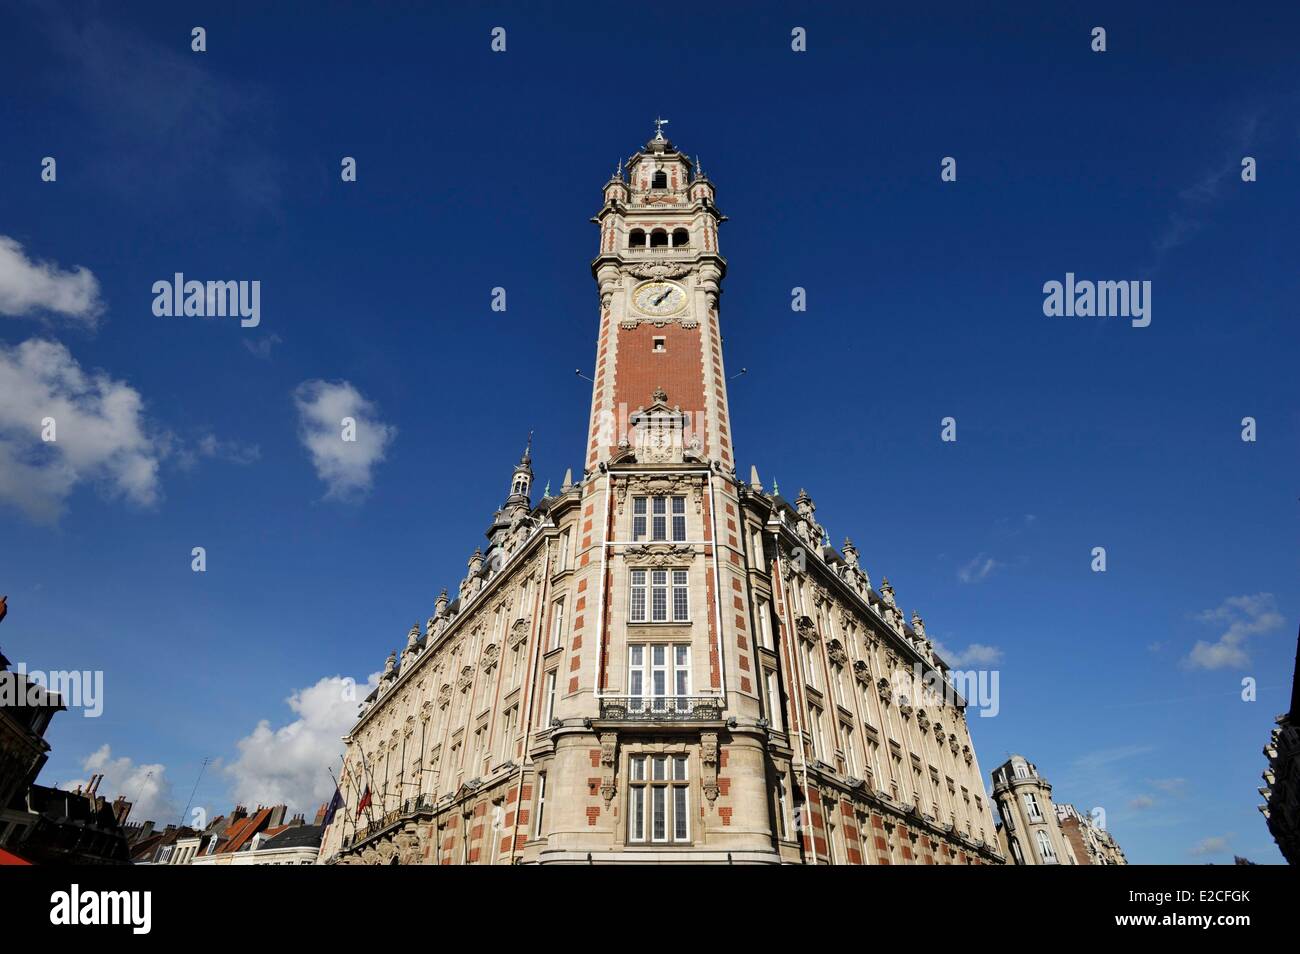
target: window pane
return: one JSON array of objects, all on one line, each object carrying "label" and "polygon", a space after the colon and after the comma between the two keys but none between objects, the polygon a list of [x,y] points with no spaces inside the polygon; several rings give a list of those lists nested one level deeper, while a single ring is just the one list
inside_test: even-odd
[{"label": "window pane", "polygon": [[688,821],[687,808],[687,790],[685,786],[674,787],[674,840],[683,841],[687,840],[687,825]]},{"label": "window pane", "polygon": [[643,684],[643,672],[639,669],[634,669],[630,671],[629,691],[629,695],[634,696],[642,696],[644,691]]},{"label": "window pane", "polygon": [[667,587],[663,585],[657,585],[652,588],[652,621],[667,621]]},{"label": "window pane", "polygon": [[656,645],[652,647],[652,661],[655,666],[663,666],[665,663],[665,647],[662,645]]},{"label": "window pane", "polygon": [[653,694],[657,696],[663,696],[665,693],[665,674],[663,670],[655,670],[653,674],[653,685],[654,687]]},{"label": "window pane", "polygon": [[683,781],[687,779],[687,756],[676,756],[674,760],[674,780]]},{"label": "window pane", "polygon": [[642,666],[644,658],[644,646],[637,644],[629,647],[630,651],[631,663],[634,666]]},{"label": "window pane", "polygon": [[656,781],[662,781],[667,779],[666,768],[667,770],[667,758],[664,756],[656,756],[653,760],[653,772],[652,779]]},{"label": "window pane", "polygon": [[662,515],[666,513],[666,499],[663,497],[655,497],[653,500],[653,513],[656,515]]},{"label": "window pane", "polygon": [[643,841],[645,837],[645,787],[633,787],[630,794],[631,800],[631,807],[629,823],[630,831],[630,837],[632,841]]},{"label": "window pane", "polygon": [[666,840],[666,789],[662,787],[655,787],[651,789],[652,795],[652,836],[654,840],[659,841]]},{"label": "window pane", "polygon": [[689,594],[687,587],[683,586],[674,586],[673,591],[673,619],[676,621],[689,621],[689,602],[688,598]]},{"label": "window pane", "polygon": [[631,772],[633,781],[641,781],[645,779],[645,756],[634,756],[631,760]]}]

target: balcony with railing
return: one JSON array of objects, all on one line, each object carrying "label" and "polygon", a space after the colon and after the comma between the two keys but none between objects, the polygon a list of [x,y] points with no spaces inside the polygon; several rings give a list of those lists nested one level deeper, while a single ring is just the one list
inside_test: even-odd
[{"label": "balcony with railing", "polygon": [[722,700],[715,696],[608,696],[601,699],[600,716],[602,721],[625,722],[701,722],[720,721],[722,717]]}]

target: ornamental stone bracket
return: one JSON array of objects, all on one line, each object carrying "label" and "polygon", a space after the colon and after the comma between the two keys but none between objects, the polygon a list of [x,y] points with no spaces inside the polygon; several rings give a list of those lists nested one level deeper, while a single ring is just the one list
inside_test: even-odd
[{"label": "ornamental stone bracket", "polygon": [[617,792],[616,774],[617,752],[617,732],[605,732],[600,735],[601,748],[600,761],[602,771],[601,794],[608,810]]},{"label": "ornamental stone bracket", "polygon": [[702,788],[705,796],[712,805],[717,799],[719,792],[717,776],[719,757],[718,734],[712,731],[703,731],[701,735]]},{"label": "ornamental stone bracket", "polygon": [[462,670],[456,684],[458,689],[463,691],[469,688],[473,680],[473,667],[467,665]]},{"label": "ornamental stone bracket", "polygon": [[499,647],[494,643],[486,647],[483,652],[481,662],[481,667],[485,673],[491,673],[498,663],[500,655]]},{"label": "ornamental stone bracket", "polygon": [[670,262],[636,262],[625,265],[625,271],[635,277],[643,279],[659,279],[684,277],[693,271],[694,266],[688,263]]},{"label": "ornamental stone bracket", "polygon": [[819,638],[814,621],[809,617],[804,615],[797,618],[796,623],[796,629],[799,637],[807,641],[815,643]]},{"label": "ornamental stone bracket", "polygon": [[855,679],[863,685],[868,686],[871,684],[871,674],[868,666],[866,662],[862,660],[858,660],[854,664],[853,670]]},{"label": "ornamental stone bracket", "polygon": [[530,625],[528,618],[521,617],[512,624],[507,640],[508,645],[512,648],[516,646],[527,638]]},{"label": "ornamental stone bracket", "polygon": [[831,663],[835,665],[842,666],[846,665],[848,661],[848,655],[839,640],[833,639],[828,645],[828,657]]},{"label": "ornamental stone bracket", "polygon": [[695,557],[695,550],[691,545],[663,543],[641,543],[625,547],[622,554],[627,564],[639,566],[680,566],[683,557]]}]

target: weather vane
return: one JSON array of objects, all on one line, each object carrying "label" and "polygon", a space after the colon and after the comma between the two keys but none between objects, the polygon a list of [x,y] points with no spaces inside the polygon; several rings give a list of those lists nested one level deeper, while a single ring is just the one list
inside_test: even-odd
[{"label": "weather vane", "polygon": [[663,139],[662,130],[662,126],[668,124],[668,120],[661,118],[657,118],[654,120],[656,127],[656,139]]}]

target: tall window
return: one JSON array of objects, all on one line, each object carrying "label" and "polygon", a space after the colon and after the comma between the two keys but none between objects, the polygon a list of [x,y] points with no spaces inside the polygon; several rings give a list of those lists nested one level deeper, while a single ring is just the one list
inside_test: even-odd
[{"label": "tall window", "polygon": [[773,648],[769,605],[766,600],[759,598],[756,602],[756,610],[758,637],[760,646],[769,649]]},{"label": "tall window", "polygon": [[549,649],[553,650],[560,647],[564,632],[564,619],[565,599],[562,597],[553,604],[552,626],[551,639]]},{"label": "tall window", "polygon": [[775,670],[768,669],[764,671],[764,680],[765,708],[767,717],[772,729],[776,731],[783,731],[783,724],[780,699],[778,678]]},{"label": "tall window", "polygon": [[633,697],[661,697],[670,696],[684,697],[690,695],[690,683],[689,644],[633,644],[629,646],[629,695]]},{"label": "tall window", "polygon": [[1038,821],[1042,820],[1042,815],[1038,804],[1036,798],[1033,793],[1028,792],[1024,794],[1025,806],[1031,820]]},{"label": "tall window", "polygon": [[569,564],[570,532],[567,528],[561,535],[560,540],[559,556],[557,569],[561,571],[567,569]]},{"label": "tall window", "polygon": [[542,726],[544,728],[549,726],[554,716],[554,711],[557,675],[556,670],[550,670],[545,677],[545,685]]},{"label": "tall window", "polygon": [[686,513],[686,496],[633,497],[633,540],[646,539],[648,530],[650,540],[681,542],[687,540]]},{"label": "tall window", "polygon": [[808,685],[815,689],[820,689],[820,685],[811,652],[810,644],[807,640],[799,639],[800,656],[802,660],[805,678]]},{"label": "tall window", "polygon": [[634,842],[669,842],[684,843],[689,841],[689,796],[687,755],[632,755],[629,764],[629,841]]},{"label": "tall window", "polygon": [[651,187],[655,189],[666,189],[668,186],[667,172],[661,170],[653,173]]},{"label": "tall window", "polygon": [[630,572],[630,595],[629,618],[631,622],[686,622],[690,620],[689,606],[689,575],[686,569],[655,569],[651,570],[635,569]]},{"label": "tall window", "polygon": [[845,759],[845,771],[848,776],[854,777],[858,776],[856,761],[854,753],[854,746],[853,733],[851,728],[847,726],[842,726],[842,743]]},{"label": "tall window", "polygon": [[525,641],[520,641],[511,648],[511,654],[510,671],[508,687],[511,688],[518,685]]},{"label": "tall window", "polygon": [[544,831],[543,825],[544,821],[547,773],[540,773],[537,777],[537,794],[535,800],[534,833],[534,837],[541,837]]},{"label": "tall window", "polygon": [[517,705],[507,710],[504,715],[499,754],[499,762],[505,762],[511,758],[513,742],[518,721],[519,709]]},{"label": "tall window", "polygon": [[1046,832],[1039,830],[1035,834],[1040,856],[1044,864],[1053,864],[1057,862],[1056,856]]},{"label": "tall window", "polygon": [[822,710],[810,704],[808,708],[811,745],[813,757],[821,761],[824,748],[822,733]]}]

